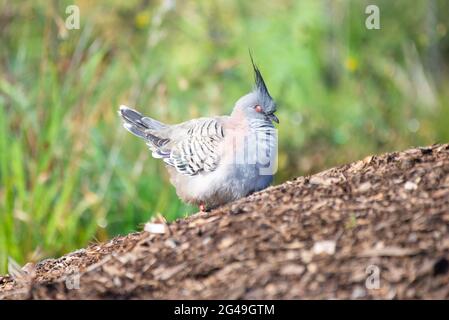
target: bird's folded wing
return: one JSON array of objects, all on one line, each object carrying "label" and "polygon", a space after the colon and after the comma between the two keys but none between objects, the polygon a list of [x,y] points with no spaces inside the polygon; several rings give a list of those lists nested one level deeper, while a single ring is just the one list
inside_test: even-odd
[{"label": "bird's folded wing", "polygon": [[[224,137],[224,132],[223,127],[219,120],[215,118],[203,118],[186,122],[173,128],[173,133],[170,138],[170,142],[165,146],[156,151],[156,155],[163,159],[165,163],[175,168],[180,173],[191,176],[204,172],[211,172],[216,169],[220,160],[220,145]],[[155,155],[155,149],[152,154]]]}]

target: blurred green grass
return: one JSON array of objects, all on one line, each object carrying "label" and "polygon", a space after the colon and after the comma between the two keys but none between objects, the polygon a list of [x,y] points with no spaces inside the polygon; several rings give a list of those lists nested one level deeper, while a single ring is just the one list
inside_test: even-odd
[{"label": "blurred green grass", "polygon": [[214,1],[96,1],[75,1],[81,12],[81,30],[68,30],[64,27],[65,9],[72,1],[54,1],[0,2],[0,272],[5,273],[8,255],[21,263],[59,255],[99,240],[136,230],[155,213],[160,213],[170,220],[196,211],[178,200],[161,162],[152,159],[144,144],[122,130],[116,111],[120,104],[130,105],[153,117],[169,123],[179,122],[195,117],[229,113],[235,101],[252,87],[252,77],[247,48],[252,49],[270,90],[279,105],[279,167],[276,183],[358,159],[370,154],[449,140],[448,73],[449,42],[447,13],[449,5],[446,1],[376,1],[381,11],[381,30],[366,30],[365,25],[367,1]]}]

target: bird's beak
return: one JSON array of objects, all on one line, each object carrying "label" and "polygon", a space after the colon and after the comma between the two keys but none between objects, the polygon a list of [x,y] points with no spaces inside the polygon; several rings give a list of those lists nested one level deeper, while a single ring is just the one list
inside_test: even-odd
[{"label": "bird's beak", "polygon": [[270,113],[272,114],[267,114],[267,116],[270,120],[275,122],[279,124],[279,120],[274,113]]}]

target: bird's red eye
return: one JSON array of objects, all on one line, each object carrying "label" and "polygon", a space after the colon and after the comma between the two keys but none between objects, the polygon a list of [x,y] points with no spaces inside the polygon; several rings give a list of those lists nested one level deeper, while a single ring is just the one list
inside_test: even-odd
[{"label": "bird's red eye", "polygon": [[261,106],[260,105],[256,105],[255,107],[255,111],[259,113],[261,113],[263,111]]}]

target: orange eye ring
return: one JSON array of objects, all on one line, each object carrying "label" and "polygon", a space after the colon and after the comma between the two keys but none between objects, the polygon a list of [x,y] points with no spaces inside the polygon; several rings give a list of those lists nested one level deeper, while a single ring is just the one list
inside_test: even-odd
[{"label": "orange eye ring", "polygon": [[262,107],[260,105],[256,105],[255,107],[255,111],[259,113],[262,113],[263,111]]}]

